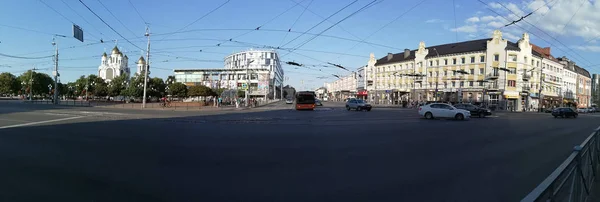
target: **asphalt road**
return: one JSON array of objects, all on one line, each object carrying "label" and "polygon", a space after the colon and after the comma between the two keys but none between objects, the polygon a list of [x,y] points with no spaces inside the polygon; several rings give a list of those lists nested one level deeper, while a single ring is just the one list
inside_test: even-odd
[{"label": "asphalt road", "polygon": [[296,111],[282,102],[256,109],[240,111],[190,112],[151,111],[73,107],[59,107],[1,102],[0,108],[0,197],[1,201],[304,201],[519,201],[561,163],[571,151],[574,145],[581,143],[600,123],[600,114],[582,115],[576,119],[556,119],[547,114],[509,113],[482,119],[474,118],[468,121],[438,120],[420,119],[415,110],[374,108],[371,112],[346,111],[339,103],[328,103],[314,111]]}]

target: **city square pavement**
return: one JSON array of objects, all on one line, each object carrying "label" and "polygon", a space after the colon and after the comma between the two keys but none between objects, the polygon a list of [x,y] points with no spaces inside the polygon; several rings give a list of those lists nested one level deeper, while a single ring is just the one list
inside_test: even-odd
[{"label": "city square pavement", "polygon": [[226,111],[186,111],[116,109],[23,104],[19,102],[0,102],[0,201],[466,201],[518,201],[530,191],[558,166],[570,153],[573,147],[583,141],[600,123],[600,114],[582,114],[576,119],[554,119],[549,114],[529,113],[497,113],[490,117],[465,121],[443,120],[426,120],[419,117],[415,109],[375,108],[369,112],[346,111],[341,103],[325,103],[314,111],[294,111],[291,105],[279,102],[255,109]]}]

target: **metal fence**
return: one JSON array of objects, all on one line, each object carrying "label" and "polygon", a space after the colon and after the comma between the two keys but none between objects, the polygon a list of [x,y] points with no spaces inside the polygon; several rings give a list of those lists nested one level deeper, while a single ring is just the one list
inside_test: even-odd
[{"label": "metal fence", "polygon": [[574,147],[574,150],[565,161],[531,192],[520,201],[523,202],[560,202],[564,201],[575,202],[585,202],[594,193],[592,191],[597,179],[600,166],[600,126],[582,143]]}]

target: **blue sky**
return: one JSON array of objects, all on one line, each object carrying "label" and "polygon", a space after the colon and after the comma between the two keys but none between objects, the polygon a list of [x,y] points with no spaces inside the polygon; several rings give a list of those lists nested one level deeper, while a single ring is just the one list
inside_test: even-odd
[{"label": "blue sky", "polygon": [[[505,18],[514,20],[536,9],[525,21],[537,25],[537,29],[524,22],[517,23],[530,33],[532,42],[540,46],[552,46],[552,51],[555,56],[567,55],[592,73],[600,73],[600,60],[596,56],[600,50],[595,39],[600,35],[599,14],[600,4],[592,2],[569,0],[505,1],[498,3],[493,1],[483,0],[484,5],[477,0],[455,0],[454,6],[452,0],[377,0],[374,5],[356,14],[328,30],[322,34],[346,39],[321,36],[315,38],[291,53],[284,50],[279,50],[282,61],[293,61],[308,65],[308,68],[284,65],[284,72],[289,79],[287,83],[298,88],[315,88],[335,79],[331,74],[346,75],[346,71],[332,67],[322,67],[323,63],[331,62],[353,69],[365,65],[371,52],[379,58],[390,52],[396,53],[405,48],[415,49],[420,41],[425,41],[427,46],[488,37],[492,30],[500,27],[508,22]],[[231,53],[249,49],[253,45],[293,48],[314,36],[307,34],[287,43],[301,34],[286,31],[304,32],[355,0],[198,0],[178,0],[170,1],[148,0],[82,0],[89,7],[120,34],[138,47],[145,49],[147,40],[143,37],[146,22],[150,24],[152,45],[151,49],[152,77],[165,78],[172,73],[172,69],[198,68],[223,68],[223,57]],[[60,62],[61,82],[73,81],[82,74],[96,74],[101,55],[104,51],[108,52],[116,45],[130,57],[129,67],[135,72],[135,62],[144,52],[122,38],[103,23],[77,0],[5,0],[0,8],[0,53],[14,56],[37,57],[53,55],[52,33],[69,36],[57,39],[60,50]],[[11,72],[17,75],[35,66],[43,72],[50,73],[53,67],[51,58],[39,59],[19,59],[0,56],[0,72]],[[348,7],[313,29],[308,33],[319,33],[374,0],[358,0]],[[517,26],[502,28],[506,38],[515,41],[524,31]],[[80,26],[85,30],[85,43],[72,38],[72,22]],[[221,8],[192,24],[195,20],[223,4]],[[345,39],[361,40],[374,44],[361,43]],[[250,31],[260,26],[260,30]],[[101,38],[106,43],[98,43]],[[166,34],[179,31],[183,33]]]}]

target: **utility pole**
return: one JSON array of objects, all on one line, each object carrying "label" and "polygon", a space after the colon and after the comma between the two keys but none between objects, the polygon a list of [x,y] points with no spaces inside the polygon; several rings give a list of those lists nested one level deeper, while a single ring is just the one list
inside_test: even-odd
[{"label": "utility pole", "polygon": [[29,100],[32,101],[32,100],[33,92],[32,94],[33,89],[33,85],[35,70],[38,70],[34,67],[32,70],[31,74],[30,75],[30,79]]},{"label": "utility pole", "polygon": [[438,78],[439,74],[439,54],[436,48],[434,48],[432,49],[436,52],[437,58],[437,65],[436,63],[437,68],[436,75],[435,80],[436,78],[436,84],[434,97],[434,101],[438,102],[438,86],[439,76]]},{"label": "utility pole", "polygon": [[54,56],[55,62],[55,68],[53,73],[54,77],[54,87],[55,89],[53,97],[54,104],[59,104],[58,96],[59,92],[58,79],[59,72],[58,74],[58,46],[54,39],[53,40],[52,45],[55,46],[55,58]]},{"label": "utility pole", "polygon": [[[543,73],[543,68],[540,68],[540,74],[539,79],[540,77],[539,85],[538,102],[538,106],[539,112],[543,112],[542,106],[543,98],[542,92],[543,90],[543,81],[545,77]],[[543,57],[542,60],[543,62]]]},{"label": "utility pole", "polygon": [[149,68],[150,58],[149,60],[150,42],[150,38],[149,29],[147,25],[146,27],[146,31],[145,36],[146,36],[148,41],[147,44],[147,55],[145,67],[144,76],[144,81],[143,98],[142,109],[145,108],[146,103],[147,89],[148,72]]}]

